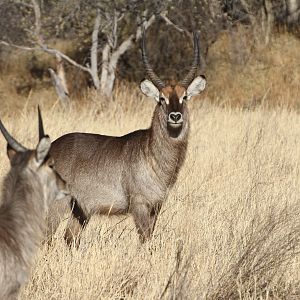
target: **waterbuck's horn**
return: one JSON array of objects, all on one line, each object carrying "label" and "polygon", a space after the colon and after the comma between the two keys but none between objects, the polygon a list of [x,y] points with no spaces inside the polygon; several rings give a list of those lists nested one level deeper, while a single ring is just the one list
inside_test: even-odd
[{"label": "waterbuck's horn", "polygon": [[14,150],[18,152],[23,152],[27,151],[27,149],[14,139],[8,132],[4,126],[1,120],[0,121],[0,129],[3,135],[10,147]]},{"label": "waterbuck's horn", "polygon": [[40,142],[42,138],[45,137],[43,122],[41,112],[39,105],[38,106],[38,124],[39,136],[39,140]]},{"label": "waterbuck's horn", "polygon": [[194,48],[194,59],[191,67],[190,70],[183,80],[179,83],[184,87],[187,88],[194,78],[195,78],[199,64],[200,60],[199,43],[199,37],[197,32],[195,31],[193,32]]},{"label": "waterbuck's horn", "polygon": [[166,86],[164,82],[155,74],[148,60],[146,49],[146,36],[144,26],[142,29],[142,38],[141,42],[142,58],[143,62],[146,73],[146,74],[152,82],[159,90],[165,87]]}]

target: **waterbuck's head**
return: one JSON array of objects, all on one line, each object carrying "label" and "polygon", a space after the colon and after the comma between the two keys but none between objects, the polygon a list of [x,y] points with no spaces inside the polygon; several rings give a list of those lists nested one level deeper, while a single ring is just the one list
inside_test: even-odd
[{"label": "waterbuck's head", "polygon": [[142,57],[147,77],[149,78],[142,81],[140,86],[142,91],[146,96],[154,98],[158,103],[160,105],[161,111],[164,115],[165,122],[169,135],[174,138],[179,136],[187,120],[187,116],[186,102],[191,99],[192,96],[200,94],[205,89],[206,81],[204,76],[196,76],[197,71],[200,59],[199,54],[199,41],[198,34],[194,32],[194,57],[192,67],[184,79],[175,85],[166,85],[154,72],[148,60],[146,51],[145,32],[143,32],[141,49],[142,47]]},{"label": "waterbuck's head", "polygon": [[23,176],[32,181],[33,185],[42,186],[44,199],[47,203],[55,199],[60,199],[64,197],[68,194],[66,187],[66,183],[54,169],[54,160],[49,154],[51,143],[49,136],[44,134],[43,124],[40,111],[38,108],[39,118],[39,141],[35,149],[31,150],[26,148],[11,136],[0,120],[0,129],[7,142],[7,154],[10,161],[12,174]]}]

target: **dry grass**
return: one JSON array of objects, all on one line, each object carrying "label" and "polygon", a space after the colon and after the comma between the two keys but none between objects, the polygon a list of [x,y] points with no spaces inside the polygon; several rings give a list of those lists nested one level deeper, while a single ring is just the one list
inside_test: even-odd
[{"label": "dry grass", "polygon": [[[140,245],[131,217],[94,217],[84,233],[80,250],[68,249],[61,238],[66,221],[62,222],[52,248],[42,247],[33,268],[31,280],[22,291],[21,299],[201,299],[299,299],[300,295],[300,205],[299,201],[300,189],[299,165],[300,161],[300,118],[297,113],[286,109],[266,110],[260,106],[252,111],[214,106],[204,97],[190,101],[192,129],[187,160],[178,180],[162,210],[153,239],[145,245]],[[45,128],[53,139],[69,131],[84,131],[118,135],[149,125],[155,101],[142,98],[138,91],[118,89],[115,101],[105,107],[92,103],[83,107],[74,107],[67,114],[50,100],[42,99]],[[37,143],[37,123],[36,109],[23,103],[23,108],[14,113],[5,113],[0,116],[13,134],[28,146]],[[7,171],[8,163],[5,152],[5,143],[1,137],[0,143],[1,179]]]},{"label": "dry grass", "polygon": [[[300,293],[300,196],[300,118],[297,112],[299,105],[299,76],[300,42],[286,34],[274,40],[270,48],[239,52],[243,47],[229,41],[227,36],[221,37],[209,53],[210,67],[207,71],[209,85],[203,97],[192,100],[190,104],[192,129],[187,159],[179,178],[163,207],[153,239],[145,245],[140,245],[131,217],[94,217],[84,233],[80,249],[69,251],[61,238],[66,220],[62,222],[51,248],[42,247],[33,268],[31,280],[22,291],[21,299],[215,299],[300,299]],[[139,91],[120,86],[110,104],[101,102],[99,98],[91,93],[86,99],[76,103],[69,112],[63,112],[59,107],[53,90],[31,90],[26,97],[16,94],[5,78],[1,78],[0,85],[1,118],[14,135],[26,145],[35,145],[37,141],[37,122],[36,103],[42,104],[46,130],[52,139],[71,131],[83,131],[114,135],[120,135],[136,129],[149,126],[155,102],[142,97]],[[5,153],[5,144],[2,137],[0,143],[1,179],[8,169],[8,160]],[[242,42],[247,44],[250,40],[246,37]]]},{"label": "dry grass", "polygon": [[248,30],[241,26],[235,31],[230,34],[224,33],[209,50],[207,71],[209,86],[207,90],[209,97],[213,102],[223,106],[238,106],[248,108],[258,105],[264,105],[265,107],[286,106],[299,109],[300,89],[299,83],[300,77],[300,40],[293,36],[286,34],[282,34],[278,36],[273,36],[272,42],[268,47],[264,46],[256,40],[256,33]]}]

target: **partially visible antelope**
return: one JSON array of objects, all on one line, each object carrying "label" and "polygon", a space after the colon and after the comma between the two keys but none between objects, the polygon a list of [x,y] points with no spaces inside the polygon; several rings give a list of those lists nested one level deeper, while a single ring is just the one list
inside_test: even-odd
[{"label": "partially visible antelope", "polygon": [[[53,158],[50,157],[49,152],[51,144],[49,137],[44,135],[43,131],[40,131],[41,138],[35,150],[27,149],[14,139],[8,132],[0,120],[0,129],[7,142],[7,153],[11,166],[9,173],[5,177],[2,189],[2,200],[0,208],[0,299],[17,299],[20,287],[25,283],[29,275],[29,270],[42,238],[45,231],[45,219],[49,204],[55,199],[64,198],[67,193],[64,181],[53,168]],[[41,123],[39,128],[44,128]]]},{"label": "partially visible antelope", "polygon": [[128,213],[132,213],[142,243],[151,237],[159,212],[168,192],[175,182],[186,155],[189,131],[189,118],[187,103],[193,96],[198,94],[205,89],[206,81],[203,76],[196,76],[199,63],[199,54],[198,35],[194,33],[194,57],[192,66],[186,77],[179,83],[173,86],[165,84],[154,72],[150,66],[146,52],[145,32],[142,39],[142,58],[148,79],[143,80],[140,85],[141,91],[147,96],[154,98],[158,102],[153,114],[151,128],[135,131],[123,136],[118,137],[87,133],[70,133],[62,136],[53,142],[50,152],[56,162],[57,169],[70,186],[70,192],[73,197],[69,203],[56,203],[50,210],[48,229],[51,235],[58,226],[60,215],[66,214],[66,207],[72,210],[72,216],[65,234],[65,238],[68,243],[73,242],[93,214],[106,214],[110,215]]}]

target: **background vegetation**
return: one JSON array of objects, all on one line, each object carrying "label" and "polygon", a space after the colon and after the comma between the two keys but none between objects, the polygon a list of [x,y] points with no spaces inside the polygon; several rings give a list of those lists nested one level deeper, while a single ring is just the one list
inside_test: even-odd
[{"label": "background vegetation", "polygon": [[[179,80],[188,70],[191,62],[192,48],[191,35],[194,30],[200,31],[201,59],[200,71],[208,77],[210,97],[211,101],[223,103],[225,99],[220,99],[224,93],[231,99],[229,104],[244,103],[271,102],[282,103],[284,95],[278,95],[277,87],[283,88],[286,82],[294,100],[298,95],[299,42],[299,20],[300,4],[298,0],[280,1],[261,0],[209,1],[171,1],[136,1],[132,0],[112,1],[97,1],[25,0],[19,1],[3,0],[0,4],[0,83],[5,91],[13,92],[20,102],[37,91],[48,89],[55,91],[50,79],[49,68],[58,69],[54,53],[46,50],[55,49],[66,55],[83,68],[78,68],[63,59],[69,95],[72,102],[84,99],[91,89],[95,89],[94,79],[86,69],[93,68],[91,45],[97,45],[96,66],[100,82],[97,94],[112,96],[107,87],[111,81],[113,88],[130,83],[135,87],[144,76],[140,55],[138,30],[142,24],[149,26],[147,32],[148,52],[155,71],[165,80],[172,82]],[[98,19],[97,41],[93,40],[92,36]],[[39,7],[40,13],[36,13],[34,4]],[[1,99],[5,100],[7,96],[2,93]],[[105,102],[104,97],[99,97],[99,101]],[[123,46],[127,41],[129,46]]]}]

